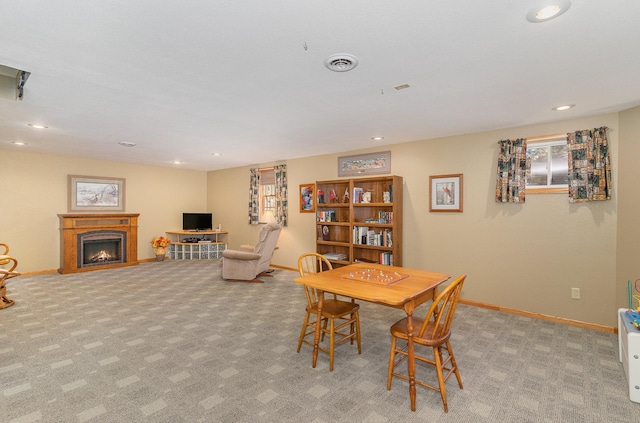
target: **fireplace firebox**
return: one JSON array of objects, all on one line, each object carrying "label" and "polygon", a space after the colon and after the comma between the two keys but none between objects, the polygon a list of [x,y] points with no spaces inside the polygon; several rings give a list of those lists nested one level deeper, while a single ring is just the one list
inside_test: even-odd
[{"label": "fireplace firebox", "polygon": [[72,273],[126,266],[137,265],[137,221],[139,214],[60,214],[61,242],[61,267],[57,270],[61,273]]},{"label": "fireplace firebox", "polygon": [[94,266],[102,266],[117,263],[122,263],[126,255],[125,249],[127,232],[121,231],[107,231],[93,231],[77,235],[78,261],[77,266],[80,268]]}]

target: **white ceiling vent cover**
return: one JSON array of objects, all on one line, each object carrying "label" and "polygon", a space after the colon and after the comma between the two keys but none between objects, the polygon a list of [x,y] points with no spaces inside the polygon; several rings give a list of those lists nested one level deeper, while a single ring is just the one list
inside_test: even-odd
[{"label": "white ceiling vent cover", "polygon": [[335,54],[325,59],[324,64],[329,70],[336,72],[345,72],[349,71],[353,69],[358,65],[359,61],[355,56],[348,54]]}]

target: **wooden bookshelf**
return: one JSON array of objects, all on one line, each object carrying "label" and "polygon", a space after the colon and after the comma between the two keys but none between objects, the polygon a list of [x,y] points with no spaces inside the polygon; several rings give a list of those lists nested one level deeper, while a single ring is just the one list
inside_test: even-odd
[{"label": "wooden bookshelf", "polygon": [[402,229],[403,179],[399,175],[378,177],[316,181],[316,252],[326,255],[335,267],[363,261],[402,266]]}]

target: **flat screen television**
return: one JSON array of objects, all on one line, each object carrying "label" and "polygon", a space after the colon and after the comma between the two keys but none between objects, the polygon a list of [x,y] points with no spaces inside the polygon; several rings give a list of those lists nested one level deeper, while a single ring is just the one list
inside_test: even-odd
[{"label": "flat screen television", "polygon": [[212,213],[183,213],[183,230],[189,230],[193,231],[198,230],[211,230],[213,226],[212,223]]}]

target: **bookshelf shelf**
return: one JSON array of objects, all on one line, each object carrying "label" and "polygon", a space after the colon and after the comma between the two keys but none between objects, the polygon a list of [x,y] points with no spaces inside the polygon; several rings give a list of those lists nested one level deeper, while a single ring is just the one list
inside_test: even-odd
[{"label": "bookshelf shelf", "polygon": [[[327,256],[334,266],[347,265],[356,262],[372,262],[402,266],[402,229],[403,179],[399,176],[385,176],[379,177],[316,181],[316,189],[319,197],[316,206],[316,251]],[[327,202],[320,202],[321,198]]]}]

